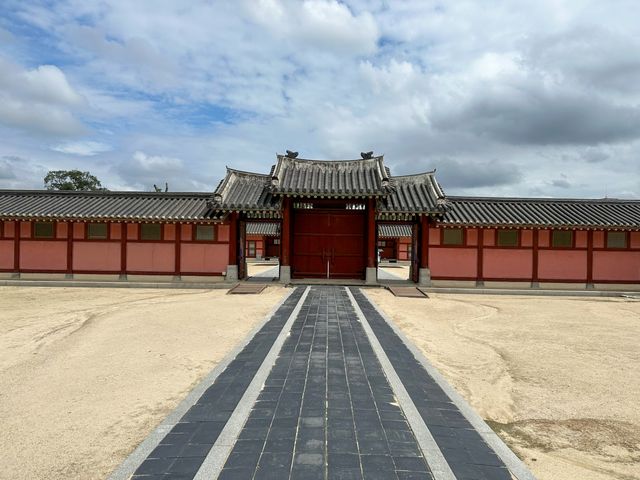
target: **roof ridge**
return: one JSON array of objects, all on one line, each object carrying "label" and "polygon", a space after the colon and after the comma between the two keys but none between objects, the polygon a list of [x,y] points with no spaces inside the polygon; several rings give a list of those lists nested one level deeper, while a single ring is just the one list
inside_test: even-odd
[{"label": "roof ridge", "polygon": [[214,192],[158,192],[134,190],[111,190],[103,191],[99,190],[95,191],[75,190],[57,190],[35,189],[0,189],[0,195],[7,195],[18,194],[31,195],[35,194],[44,195],[83,195],[107,196],[111,195],[116,196],[125,196],[129,195],[140,196],[152,196],[165,197],[178,196],[182,197],[193,196],[211,196]]},{"label": "roof ridge", "polygon": [[467,201],[508,202],[529,201],[534,202],[538,201],[543,202],[560,202],[583,203],[640,203],[640,199],[599,198],[574,198],[552,197],[491,197],[469,196],[463,196],[447,195],[444,197],[448,200],[457,201]]}]

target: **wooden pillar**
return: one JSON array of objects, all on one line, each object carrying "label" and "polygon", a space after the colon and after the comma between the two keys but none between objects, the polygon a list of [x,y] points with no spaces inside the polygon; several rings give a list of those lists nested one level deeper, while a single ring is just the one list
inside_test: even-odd
[{"label": "wooden pillar", "polygon": [[377,266],[376,239],[375,198],[369,198],[367,206],[367,268],[374,268]]},{"label": "wooden pillar", "polygon": [[428,229],[429,223],[427,214],[420,217],[420,268],[428,268],[428,255],[429,233]]},{"label": "wooden pillar", "polygon": [[229,216],[230,224],[229,247],[229,252],[228,265],[238,265],[238,212],[231,212]]},{"label": "wooden pillar", "polygon": [[127,247],[128,227],[128,223],[121,222],[121,257],[120,274],[122,278],[126,275],[127,255]]},{"label": "wooden pillar", "polygon": [[537,286],[538,282],[539,282],[538,277],[538,255],[539,233],[539,229],[533,229],[533,241],[532,264],[532,286]]},{"label": "wooden pillar", "polygon": [[291,197],[284,197],[283,200],[282,223],[281,236],[281,266],[290,266],[291,258],[290,254],[291,242],[291,217],[292,213],[291,208]]},{"label": "wooden pillar", "polygon": [[21,230],[19,221],[14,221],[14,271],[19,274],[20,268],[20,232]]},{"label": "wooden pillar", "polygon": [[477,284],[484,284],[483,271],[483,259],[484,229],[478,228],[477,253]]},{"label": "wooden pillar", "polygon": [[593,230],[588,230],[587,245],[587,287],[593,287]]},{"label": "wooden pillar", "polygon": [[67,222],[67,267],[66,274],[71,275],[73,271],[73,229],[74,223],[70,222]]},{"label": "wooden pillar", "polygon": [[175,227],[175,259],[174,276],[180,276],[181,254],[181,245],[182,225],[176,222]]}]

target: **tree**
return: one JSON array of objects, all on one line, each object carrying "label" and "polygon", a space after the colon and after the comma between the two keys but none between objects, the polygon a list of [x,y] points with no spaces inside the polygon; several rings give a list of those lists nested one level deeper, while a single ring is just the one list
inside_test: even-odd
[{"label": "tree", "polygon": [[78,170],[57,170],[48,172],[44,179],[44,185],[47,190],[65,190],[88,191],[106,191],[107,189],[102,186],[98,178],[88,172],[82,172]]}]

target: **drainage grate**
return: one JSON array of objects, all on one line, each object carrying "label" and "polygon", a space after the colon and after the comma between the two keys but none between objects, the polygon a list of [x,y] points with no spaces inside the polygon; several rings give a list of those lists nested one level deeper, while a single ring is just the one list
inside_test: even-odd
[{"label": "drainage grate", "polygon": [[268,286],[264,284],[248,283],[240,283],[228,291],[227,294],[259,294]]},{"label": "drainage grate", "polygon": [[416,287],[407,287],[387,286],[386,288],[394,294],[395,296],[400,297],[424,298],[428,298],[428,296],[425,292],[421,290]]}]

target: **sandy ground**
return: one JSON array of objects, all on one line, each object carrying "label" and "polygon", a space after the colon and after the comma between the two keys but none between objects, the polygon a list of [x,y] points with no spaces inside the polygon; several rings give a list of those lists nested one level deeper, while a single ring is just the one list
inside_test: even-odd
[{"label": "sandy ground", "polygon": [[410,275],[410,266],[402,264],[396,264],[394,265],[387,265],[379,267],[379,269],[394,276],[398,277],[402,280],[408,280]]},{"label": "sandy ground", "polygon": [[178,290],[0,287],[0,468],[0,479],[104,479],[185,396],[191,388],[249,332],[288,291],[281,287],[270,287],[258,296],[226,296],[226,290]]},{"label": "sandy ground", "polygon": [[596,299],[561,297],[533,297],[432,294],[430,299],[395,298],[389,291],[381,290],[366,290],[370,296],[421,349],[429,359],[528,465],[540,480],[569,480],[640,479],[640,301],[618,298]]},{"label": "sandy ground", "polygon": [[[270,270],[272,270],[279,266],[276,264],[259,264],[247,263],[247,272],[248,276],[252,276],[259,275]],[[277,274],[274,275],[277,276]]]}]

